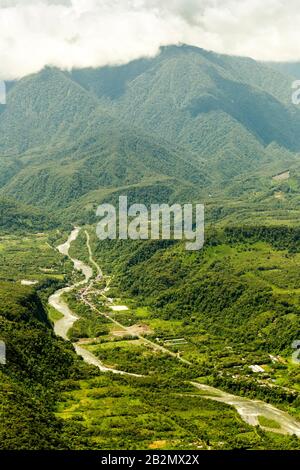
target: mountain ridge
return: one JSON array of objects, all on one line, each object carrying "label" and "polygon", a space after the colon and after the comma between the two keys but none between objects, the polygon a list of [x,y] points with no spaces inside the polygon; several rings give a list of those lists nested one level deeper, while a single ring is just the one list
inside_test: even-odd
[{"label": "mountain ridge", "polygon": [[229,187],[233,180],[272,166],[272,158],[276,169],[285,166],[285,156],[290,153],[296,161],[300,148],[300,136],[297,130],[300,125],[300,111],[290,101],[291,76],[275,69],[269,64],[262,64],[251,59],[227,56],[184,45],[164,47],[156,58],[136,60],[126,65],[96,69],[85,69],[66,72],[48,67],[39,73],[24,78],[9,88],[6,109],[0,114],[0,192],[23,202],[44,207],[71,207],[78,199],[98,190],[109,190],[161,179],[161,177],[175,178],[173,194],[187,182],[194,185],[193,199],[200,198],[203,188]]}]

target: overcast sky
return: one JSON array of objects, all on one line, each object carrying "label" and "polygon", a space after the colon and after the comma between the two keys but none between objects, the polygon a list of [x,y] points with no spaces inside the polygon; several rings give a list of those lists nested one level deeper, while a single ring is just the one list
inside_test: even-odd
[{"label": "overcast sky", "polygon": [[0,0],[0,79],[17,78],[39,70],[46,65],[53,65],[63,68],[110,65],[124,63],[136,58],[155,55],[161,45],[184,43],[192,44],[209,50],[236,55],[243,55],[262,60],[300,60],[300,0],[295,0]]}]

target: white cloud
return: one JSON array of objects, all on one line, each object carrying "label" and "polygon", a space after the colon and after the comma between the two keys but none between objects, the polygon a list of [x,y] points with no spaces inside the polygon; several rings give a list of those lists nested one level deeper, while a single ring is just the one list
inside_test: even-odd
[{"label": "white cloud", "polygon": [[156,55],[161,45],[187,43],[219,52],[240,55],[244,55],[263,60],[300,60],[299,41],[300,8],[299,0],[238,0],[0,0],[0,79],[17,78],[39,70],[46,65],[53,65],[63,68],[109,65],[124,63],[136,58]]}]

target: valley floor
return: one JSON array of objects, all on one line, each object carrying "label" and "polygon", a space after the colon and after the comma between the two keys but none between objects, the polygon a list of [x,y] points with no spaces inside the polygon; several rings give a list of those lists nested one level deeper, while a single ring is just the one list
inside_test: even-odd
[{"label": "valley floor", "polygon": [[[84,358],[87,366],[79,365],[85,372],[73,373],[73,377],[56,379],[55,417],[62,424],[61,445],[76,449],[277,449],[299,449],[300,441],[296,437],[300,432],[298,421],[286,412],[291,410],[284,402],[278,404],[280,409],[252,398],[241,397],[224,391],[224,382],[212,387],[211,371],[204,366],[209,361],[223,361],[222,356],[213,356],[196,347],[195,341],[207,345],[207,332],[197,330],[197,335],[179,320],[167,320],[151,314],[151,309],[136,303],[133,298],[121,298],[112,277],[104,276],[93,251],[94,241],[88,231],[82,229],[65,244],[66,234],[53,233],[30,235],[26,238],[3,236],[0,242],[2,278],[18,284],[25,280],[30,281],[22,289],[38,290],[45,307],[49,296],[48,315],[58,336],[70,339],[78,355]],[[285,367],[283,372],[277,370],[277,379],[283,390],[287,385]],[[19,437],[13,437],[3,448],[19,448]],[[252,376],[252,381],[271,384],[265,378]],[[276,355],[277,360],[286,362],[286,358]],[[55,249],[59,245],[62,256]],[[255,352],[249,364],[254,362]],[[238,387],[235,393],[242,394]],[[12,412],[9,419],[15,420]],[[296,418],[298,410],[294,408]],[[67,283],[70,287],[62,288]]]},{"label": "valley floor", "polygon": [[[121,340],[124,336],[128,340],[113,342],[118,349],[122,343],[134,344],[138,347],[135,353],[144,355],[147,350],[158,355],[168,356],[186,365],[193,366],[190,362],[177,353],[153,340],[148,339],[145,335],[146,331],[140,335],[138,329],[134,329],[123,324],[112,315],[112,311],[120,312],[128,311],[128,307],[118,306],[114,307],[112,298],[108,298],[110,279],[104,277],[98,263],[94,260],[91,247],[89,234],[85,230],[86,241],[90,263],[96,270],[97,278],[86,277],[86,287],[81,289],[76,299],[83,303],[91,312],[107,321],[118,330],[113,330]],[[253,426],[260,426],[267,431],[271,431],[276,433],[300,436],[300,423],[286,413],[261,401],[238,397],[198,382],[189,382],[203,393],[199,394],[203,398],[208,399],[234,406],[244,421]],[[99,359],[98,338],[81,338],[77,343],[73,343],[76,351],[87,363],[95,365],[103,372],[109,372],[136,377],[145,377],[149,375],[136,374],[108,367]],[[75,313],[65,310],[65,302],[61,299],[62,305],[61,311],[65,316],[67,324],[70,314],[76,319]],[[165,343],[172,346],[186,343],[179,338]],[[197,398],[196,393],[181,394],[182,398],[192,397]],[[104,287],[96,289],[95,284],[104,281]],[[99,299],[102,303],[102,309],[98,309],[95,305]],[[79,285],[74,285],[74,291]],[[62,298],[64,292],[59,292]],[[75,241],[71,234],[70,239]],[[80,234],[77,230],[76,235]]]}]

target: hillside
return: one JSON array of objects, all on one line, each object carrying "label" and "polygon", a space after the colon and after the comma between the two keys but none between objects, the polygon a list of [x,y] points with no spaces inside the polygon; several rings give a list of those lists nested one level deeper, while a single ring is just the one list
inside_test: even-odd
[{"label": "hillside", "polygon": [[[110,295],[118,298],[118,303],[128,305],[129,312],[116,312],[113,318],[128,326],[141,325],[150,331],[149,337],[161,344],[171,346],[174,338],[173,351],[197,366],[205,380],[226,390],[280,404],[299,417],[299,373],[297,367],[291,363],[292,343],[297,339],[300,326],[299,287],[299,265],[300,259],[299,228],[277,227],[242,227],[236,226],[217,230],[213,228],[206,235],[206,244],[202,252],[188,253],[180,242],[165,242],[99,241],[91,229],[94,251],[98,261],[106,273],[112,275]],[[74,327],[74,334],[86,334],[93,326],[90,318]],[[117,360],[118,356],[112,354],[111,359],[105,348],[99,344],[99,357],[105,360]],[[262,366],[261,375],[256,375],[248,372],[254,363]],[[76,252],[82,251],[83,241],[76,242]]]},{"label": "hillside", "polygon": [[174,150],[170,144],[156,141],[145,135],[135,133],[129,130],[105,127],[101,132],[101,136],[77,142],[70,147],[66,147],[58,153],[49,149],[48,162],[45,163],[42,153],[35,154],[34,161],[26,162],[28,155],[22,156],[20,160],[25,162],[23,169],[16,174],[4,187],[5,193],[31,204],[42,206],[66,207],[82,196],[100,188],[117,188],[121,186],[128,186],[149,181],[159,181],[162,177],[169,178],[174,178],[177,182],[174,187],[187,183],[196,184],[199,189],[207,184],[208,178],[193,164],[182,157],[179,151]]},{"label": "hillside", "polygon": [[151,60],[136,61],[125,66],[108,69],[78,71],[72,74],[72,78],[103,101],[111,103],[112,107],[128,122],[137,127],[142,127],[156,135],[183,146],[185,151],[199,161],[203,159],[215,178],[231,178],[246,171],[260,167],[268,157],[266,150],[271,143],[293,151],[298,151],[300,141],[295,130],[299,127],[300,119],[299,110],[291,106],[290,94],[291,82],[289,77],[251,59],[223,56],[192,47],[184,46],[163,48],[159,56]]},{"label": "hillside", "polygon": [[21,203],[13,199],[5,197],[0,197],[0,231],[7,231],[22,232],[26,231],[29,232],[33,231],[37,232],[52,229],[58,226],[58,220],[39,209]]},{"label": "hillside", "polygon": [[298,62],[273,62],[275,63],[270,63],[270,64],[275,70],[288,74],[295,79],[299,80],[300,78],[300,63]]},{"label": "hillside", "polygon": [[[65,214],[72,214],[74,204],[79,208],[80,216],[89,220],[91,210],[100,200],[115,197],[118,188],[124,188],[143,200],[148,190],[154,193],[164,180],[170,189],[168,200],[200,200],[211,191],[221,199],[226,188],[250,174],[259,179],[262,173],[270,179],[275,173],[285,169],[287,155],[292,164],[297,161],[300,144],[298,129],[300,124],[300,110],[290,104],[291,77],[285,73],[249,59],[224,56],[189,46],[163,48],[155,59],[135,61],[124,66],[80,70],[69,73],[50,68],[10,85],[5,109],[0,113],[0,193],[47,210],[66,209]],[[166,202],[166,190],[159,191],[159,200]]]},{"label": "hillside", "polygon": [[0,366],[0,401],[1,405],[0,448],[4,450],[25,450],[68,449],[67,438],[62,436],[62,423],[54,416],[54,406],[57,395],[57,384],[75,372],[74,357],[71,350],[61,342],[54,337],[49,326],[45,322],[46,316],[38,296],[29,289],[10,283],[0,282],[0,330],[1,340],[5,341],[7,350],[7,366]]},{"label": "hillside", "polygon": [[[299,305],[296,300],[299,284],[297,270],[300,248],[299,228],[277,227],[241,227],[237,225],[220,229],[212,229],[207,232],[206,243],[203,251],[195,253],[186,252],[181,243],[163,242],[99,241],[94,237],[95,249],[99,260],[106,270],[114,274],[117,284],[128,297],[137,297],[139,301],[151,307],[155,317],[173,320],[184,320],[188,323],[197,321],[199,327],[233,342],[246,340],[250,343],[255,342],[258,349],[281,352],[288,350],[300,327]],[[260,330],[260,340],[256,336]]]}]

